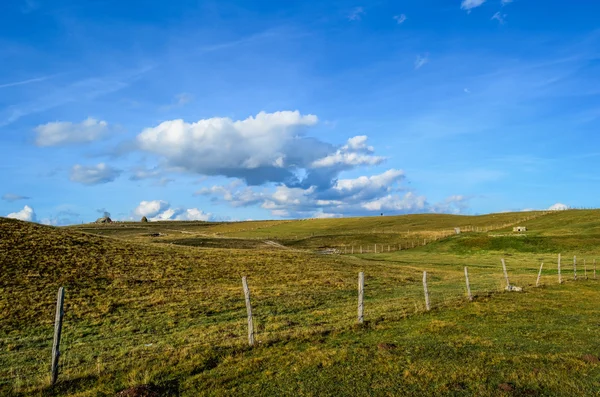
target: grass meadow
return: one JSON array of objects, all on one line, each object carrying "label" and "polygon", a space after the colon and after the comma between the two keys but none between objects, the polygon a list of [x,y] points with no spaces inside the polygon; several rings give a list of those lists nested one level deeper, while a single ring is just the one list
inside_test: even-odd
[{"label": "grass meadow", "polygon": [[[332,220],[264,221],[211,224],[200,222],[156,222],[55,228],[0,218],[0,395],[109,396],[129,387],[148,385],[160,395],[296,395],[313,396],[466,395],[495,396],[600,395],[600,281],[594,278],[594,259],[600,259],[600,211],[565,211],[554,213],[511,213],[472,217],[429,215]],[[458,227],[484,230],[453,235],[402,251],[345,255],[320,255],[315,248],[365,244],[399,244]],[[56,293],[61,285],[66,289],[59,383],[49,386],[50,362]],[[248,347],[242,276],[248,277],[254,316],[256,346]],[[365,324],[357,325],[357,275],[365,272]],[[506,292],[500,259],[505,258],[511,284],[523,287],[523,292]],[[425,311],[422,272],[427,271],[432,310]],[[467,301],[463,267],[467,265],[474,302]],[[524,223],[530,230],[522,235],[513,235],[511,224]],[[563,284],[558,283],[557,254],[561,252]],[[544,263],[540,288],[535,286],[540,263]],[[577,280],[573,279],[573,257],[577,254]],[[267,238],[283,246],[264,244]]]}]

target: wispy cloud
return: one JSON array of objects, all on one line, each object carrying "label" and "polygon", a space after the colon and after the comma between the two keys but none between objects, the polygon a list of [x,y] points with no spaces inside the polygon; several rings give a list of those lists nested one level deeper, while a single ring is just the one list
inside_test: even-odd
[{"label": "wispy cloud", "polygon": [[84,166],[77,164],[71,169],[70,178],[71,181],[87,185],[94,185],[107,183],[113,181],[120,175],[122,171],[114,168],[103,163],[101,163],[94,166]]},{"label": "wispy cloud", "polygon": [[154,69],[154,66],[147,66],[133,70],[117,75],[89,78],[77,81],[65,86],[61,89],[52,92],[46,95],[33,96],[31,100],[18,104],[0,110],[0,127],[7,126],[28,115],[37,113],[49,110],[65,104],[82,100],[91,100],[101,96],[116,92],[128,87],[131,83],[150,70]]},{"label": "wispy cloud", "polygon": [[397,24],[401,24],[405,22],[407,18],[405,14],[401,14],[393,17],[393,19],[395,19],[397,23]]},{"label": "wispy cloud", "polygon": [[12,202],[20,200],[25,200],[30,199],[30,197],[19,195],[11,193],[7,193],[2,196],[2,200]]},{"label": "wispy cloud", "polygon": [[496,20],[500,23],[498,24],[503,24],[505,23],[505,19],[507,15],[508,14],[501,14],[500,12],[496,12],[492,17],[491,20]]},{"label": "wispy cloud", "polygon": [[513,0],[501,0],[501,3],[503,6],[509,4],[513,2]]},{"label": "wispy cloud", "polygon": [[51,76],[46,76],[30,79],[19,81],[1,84],[0,83],[0,88],[4,88],[23,85],[39,82],[47,80],[55,76],[56,75],[49,75]]},{"label": "wispy cloud", "polygon": [[361,20],[362,17],[365,13],[365,11],[363,7],[355,7],[355,8],[351,10],[347,17],[349,21],[356,21]]},{"label": "wispy cloud", "polygon": [[36,141],[36,146],[51,146],[87,143],[100,139],[106,135],[109,129],[107,121],[100,121],[90,117],[80,123],[64,122],[52,122],[38,126],[34,129],[37,134]]},{"label": "wispy cloud", "polygon": [[469,13],[471,9],[481,6],[487,0],[463,0],[461,4],[461,9],[467,10]]},{"label": "wispy cloud", "polygon": [[180,93],[175,96],[174,100],[171,104],[163,106],[159,109],[164,111],[183,106],[189,103],[193,100],[193,95],[192,95],[188,93]]},{"label": "wispy cloud", "polygon": [[423,54],[425,55],[417,55],[414,65],[415,70],[417,70],[419,69],[427,63],[429,62],[429,55],[427,54]]}]

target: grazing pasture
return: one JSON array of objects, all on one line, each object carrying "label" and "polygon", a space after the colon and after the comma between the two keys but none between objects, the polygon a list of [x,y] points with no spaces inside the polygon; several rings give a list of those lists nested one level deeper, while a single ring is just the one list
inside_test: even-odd
[{"label": "grazing pasture", "polygon": [[[120,223],[56,228],[0,218],[0,395],[113,395],[124,389],[143,386],[161,395],[525,395],[594,395],[600,388],[600,283],[594,277],[594,259],[600,259],[600,210],[541,213],[507,213],[473,217],[430,214],[388,217],[223,223],[185,222]],[[58,383],[50,387],[50,366],[56,293],[61,285],[66,290]],[[375,244],[396,245],[424,239],[428,242],[400,251],[321,255],[319,249]],[[254,326],[255,346],[249,347],[246,306],[241,277],[247,276]],[[357,324],[358,272],[364,272],[364,323]],[[510,284],[524,288],[522,292],[507,292],[500,259],[505,258]],[[431,310],[425,309],[422,272],[426,270]],[[473,302],[467,300],[464,267],[468,270]],[[558,284],[557,259],[561,252],[563,284]],[[529,232],[517,234],[511,231],[514,224],[526,226]],[[573,258],[576,254],[578,278],[574,280]],[[536,282],[541,262],[544,266],[538,288]],[[461,234],[454,234],[454,227],[461,227]]]}]

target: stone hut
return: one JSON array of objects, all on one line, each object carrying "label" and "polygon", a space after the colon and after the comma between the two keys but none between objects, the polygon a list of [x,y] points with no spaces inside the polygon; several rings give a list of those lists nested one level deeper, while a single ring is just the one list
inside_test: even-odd
[{"label": "stone hut", "polygon": [[144,215],[141,219],[142,224],[143,223],[147,223],[148,221],[147,217],[145,216]]},{"label": "stone hut", "polygon": [[95,223],[104,224],[112,223],[112,221],[110,217],[106,216],[104,217],[98,218]]}]

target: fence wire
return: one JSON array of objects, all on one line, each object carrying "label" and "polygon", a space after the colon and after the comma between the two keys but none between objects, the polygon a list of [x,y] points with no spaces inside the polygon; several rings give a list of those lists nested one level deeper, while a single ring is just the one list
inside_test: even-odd
[{"label": "fence wire", "polygon": [[[130,368],[141,361],[164,365],[164,357],[184,356],[192,351],[209,352],[216,348],[242,349],[247,347],[246,309],[240,280],[239,286],[229,284],[220,289],[211,283],[195,282],[189,290],[178,285],[190,280],[175,279],[172,284],[151,287],[152,295],[139,295],[129,288],[108,286],[77,290],[67,290],[62,334],[59,379],[68,379],[87,374],[98,374],[114,368]],[[350,329],[356,322],[357,279],[350,273],[345,273],[329,284],[317,284],[297,278],[282,286],[265,285],[260,279],[250,281],[256,344],[269,344]],[[40,320],[34,325],[40,335],[7,333],[0,335],[0,384],[18,391],[49,383],[53,325],[51,320]],[[365,320],[399,321],[408,316],[425,311],[424,292],[419,270],[415,266],[397,277],[365,273]],[[465,278],[460,272],[439,270],[434,265],[428,273],[428,288],[433,309],[442,309],[467,303]],[[474,297],[502,291],[506,284],[500,270],[473,265],[469,270],[470,287]],[[530,269],[509,276],[514,285],[535,285],[538,270],[532,265]],[[557,271],[548,265],[543,276],[544,283],[557,277]],[[562,269],[564,280],[574,275],[566,262]],[[107,300],[115,304],[104,313],[98,313],[96,308],[106,305]],[[158,292],[171,299],[155,306]],[[165,281],[148,279],[151,284]],[[48,306],[54,304],[49,297]],[[588,267],[588,279],[592,275]]]}]

